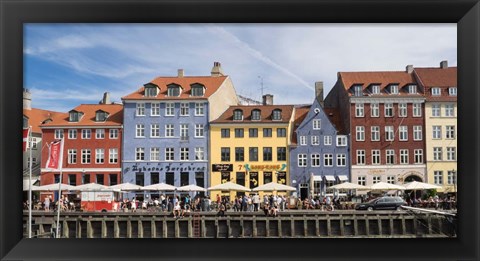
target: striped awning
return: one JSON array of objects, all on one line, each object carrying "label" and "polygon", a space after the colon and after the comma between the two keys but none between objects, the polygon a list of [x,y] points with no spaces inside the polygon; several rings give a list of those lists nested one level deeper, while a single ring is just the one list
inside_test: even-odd
[{"label": "striped awning", "polygon": [[330,181],[335,181],[335,176],[329,175],[324,175],[323,178],[324,176],[325,180]]},{"label": "striped awning", "polygon": [[322,176],[314,175],[313,177],[313,181],[322,181],[322,179],[323,181]]},{"label": "striped awning", "polygon": [[348,181],[348,177],[345,175],[341,175],[337,176],[340,181]]}]

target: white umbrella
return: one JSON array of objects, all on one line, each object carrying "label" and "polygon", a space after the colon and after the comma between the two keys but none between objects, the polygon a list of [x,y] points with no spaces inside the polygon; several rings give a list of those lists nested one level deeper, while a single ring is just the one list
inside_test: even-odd
[{"label": "white umbrella", "polygon": [[208,190],[212,190],[227,191],[250,191],[250,189],[235,183],[230,182],[226,182],[226,183],[221,184],[208,188]]},{"label": "white umbrella", "polygon": [[412,181],[414,182],[407,183],[402,186],[404,186],[406,190],[418,190],[435,189],[440,189],[441,187],[436,185],[425,183],[416,181]]},{"label": "white umbrella", "polygon": [[[59,183],[53,183],[55,184],[51,184],[40,186],[39,186],[35,188],[32,187],[32,190],[39,191],[58,191],[59,189]],[[66,184],[61,183],[63,184],[60,185],[60,190],[67,190],[71,191],[76,189],[75,188],[77,187]]]},{"label": "white umbrella", "polygon": [[374,184],[369,187],[369,189],[374,190],[380,190],[384,191],[389,190],[405,190],[405,187],[398,185],[388,183],[384,182],[379,182],[375,184]]},{"label": "white umbrella", "polygon": [[202,192],[206,191],[206,189],[202,187],[195,185],[192,184],[190,185],[183,186],[178,188],[178,191],[186,191],[190,192],[195,191],[204,191]]},{"label": "white umbrella", "polygon": [[271,183],[264,184],[253,189],[253,191],[296,191],[296,188],[294,187],[289,186],[281,184],[274,182],[269,182]]},{"label": "white umbrella", "polygon": [[89,184],[84,184],[76,186],[75,189],[75,190],[82,191],[99,191],[108,189],[108,187],[100,184],[94,183],[87,183]]},{"label": "white umbrella", "polygon": [[143,190],[143,187],[139,185],[137,185],[130,183],[123,183],[115,185],[109,187],[110,189],[114,189],[114,190],[118,189],[122,191],[139,191]]},{"label": "white umbrella", "polygon": [[29,189],[29,185],[31,184],[32,186],[32,190],[35,187],[39,187],[34,185],[38,180],[39,179],[24,179],[23,182],[23,191],[28,191]]},{"label": "white umbrella", "polygon": [[151,191],[173,191],[177,189],[176,187],[168,184],[162,183],[156,183],[158,184],[154,184],[143,187],[142,190]]},{"label": "white umbrella", "polygon": [[328,189],[339,189],[337,190],[344,189],[348,190],[353,189],[351,190],[355,189],[368,190],[369,188],[365,186],[354,183],[346,182],[338,184],[328,187]]}]

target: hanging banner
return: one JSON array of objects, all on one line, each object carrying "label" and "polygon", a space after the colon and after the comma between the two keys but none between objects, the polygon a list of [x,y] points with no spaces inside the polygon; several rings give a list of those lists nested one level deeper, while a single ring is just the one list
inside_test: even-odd
[{"label": "hanging banner", "polygon": [[63,147],[63,140],[56,140],[52,142],[51,143],[49,147],[49,153],[48,158],[46,163],[46,167],[47,169],[56,170],[60,170],[62,166],[62,157],[63,151],[62,153]]},{"label": "hanging banner", "polygon": [[27,145],[29,138],[29,136],[30,128],[24,128],[23,131],[23,152],[25,152],[26,151],[28,146]]}]

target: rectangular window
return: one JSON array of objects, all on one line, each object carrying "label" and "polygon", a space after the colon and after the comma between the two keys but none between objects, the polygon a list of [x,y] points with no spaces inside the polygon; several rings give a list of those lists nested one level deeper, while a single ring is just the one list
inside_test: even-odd
[{"label": "rectangular window", "polygon": [[180,136],[181,140],[187,140],[189,135],[188,134],[188,124],[180,124]]},{"label": "rectangular window", "polygon": [[109,150],[109,163],[117,163],[118,161],[118,149],[116,148],[112,148],[110,149]]},{"label": "rectangular window", "polygon": [[272,147],[264,147],[263,150],[263,161],[272,161]]},{"label": "rectangular window", "polygon": [[105,137],[105,129],[96,129],[95,134],[96,132],[96,139],[104,139]]},{"label": "rectangular window", "polygon": [[258,129],[256,128],[249,128],[249,137],[258,137]]},{"label": "rectangular window", "polygon": [[77,130],[75,129],[69,129],[68,132],[68,139],[77,139]]},{"label": "rectangular window", "polygon": [[455,133],[455,126],[446,126],[446,139],[454,139],[456,138]]},{"label": "rectangular window", "polygon": [[150,148],[150,161],[159,161],[160,159],[160,148],[156,147],[152,147],[154,148]]},{"label": "rectangular window", "polygon": [[317,119],[315,120],[313,120],[313,128],[314,130],[318,130],[321,129],[321,120]]},{"label": "rectangular window", "polygon": [[418,103],[414,103],[413,106],[413,117],[421,117],[422,115],[422,104]]},{"label": "rectangular window", "polygon": [[158,124],[151,124],[150,131],[151,129],[150,137],[152,138],[156,138],[160,137],[160,125]]},{"label": "rectangular window", "polygon": [[80,163],[85,164],[89,164],[91,160],[91,153],[90,149],[83,149],[81,150],[82,158],[82,162]]},{"label": "rectangular window", "polygon": [[358,176],[357,179],[357,184],[364,186],[366,186],[366,176]]},{"label": "rectangular window", "polygon": [[136,172],[135,175],[135,184],[139,186],[143,186],[145,185],[144,182],[144,173],[142,172]]},{"label": "rectangular window", "polygon": [[77,158],[77,150],[73,149],[68,149],[68,163],[71,164],[76,164]]},{"label": "rectangular window", "polygon": [[180,116],[188,116],[189,114],[189,104],[187,103],[180,103]]},{"label": "rectangular window", "polygon": [[357,165],[365,165],[365,150],[356,150],[357,160]]},{"label": "rectangular window", "polygon": [[288,136],[286,134],[286,128],[277,128],[277,137],[284,137]]},{"label": "rectangular window", "polygon": [[372,150],[372,164],[374,165],[378,165],[382,162],[380,161],[381,159],[380,150]]},{"label": "rectangular window", "polygon": [[235,134],[235,138],[243,138],[244,136],[244,129],[242,128],[235,128],[234,130]]},{"label": "rectangular window", "polygon": [[389,165],[395,164],[395,151],[393,150],[386,150],[386,164]]},{"label": "rectangular window", "polygon": [[204,116],[204,104],[202,103],[195,103],[195,116]]},{"label": "rectangular window", "polygon": [[401,149],[400,152],[400,164],[409,164],[409,157],[408,153],[409,154],[407,149]]},{"label": "rectangular window", "polygon": [[185,148],[180,148],[180,161],[188,161],[189,159],[189,148],[187,147],[183,147]]},{"label": "rectangular window", "polygon": [[249,150],[249,161],[258,161],[258,147],[250,147]]},{"label": "rectangular window", "polygon": [[118,129],[110,129],[109,132],[109,138],[112,139],[117,139],[118,137]]},{"label": "rectangular window", "polygon": [[137,147],[135,153],[136,151],[136,156],[135,160],[138,161],[144,161],[145,159],[145,151],[143,147]]},{"label": "rectangular window", "polygon": [[64,134],[62,133],[64,133],[63,129],[55,129],[54,134],[54,138],[57,139],[62,139]]},{"label": "rectangular window", "polygon": [[228,147],[222,147],[221,150],[221,161],[230,161],[230,148]]},{"label": "rectangular window", "polygon": [[423,162],[423,150],[421,149],[415,149],[414,152],[414,156],[415,164],[422,164]]},{"label": "rectangular window", "polygon": [[96,164],[100,164],[104,163],[104,149],[96,149],[95,152],[96,156],[95,154]]},{"label": "rectangular window", "polygon": [[204,125],[202,124],[196,124],[195,127],[195,137],[204,137]]},{"label": "rectangular window", "polygon": [[152,172],[150,175],[150,184],[156,184],[160,183],[160,179],[159,176],[160,176],[158,172]]},{"label": "rectangular window", "polygon": [[272,172],[265,172],[263,173],[264,177],[264,184],[266,184],[272,182]]},{"label": "rectangular window", "polygon": [[160,116],[160,103],[151,103],[151,116]]},{"label": "rectangular window", "polygon": [[195,160],[197,161],[201,161],[205,160],[205,151],[203,147],[196,147],[195,150]]},{"label": "rectangular window", "polygon": [[354,86],[354,95],[357,96],[363,96],[363,90],[362,86]]},{"label": "rectangular window", "polygon": [[454,104],[446,104],[445,107],[445,116],[448,117],[455,117],[454,108]]},{"label": "rectangular window", "polygon": [[311,144],[313,145],[317,145],[321,144],[319,142],[319,136],[314,136],[316,135],[312,136],[311,137]]},{"label": "rectangular window", "polygon": [[344,135],[338,135],[337,138],[336,145],[339,146],[347,146],[347,137]]},{"label": "rectangular window", "polygon": [[393,94],[398,94],[398,85],[390,85],[390,93]]},{"label": "rectangular window", "polygon": [[320,154],[311,154],[311,166],[314,167],[320,167]]},{"label": "rectangular window", "polygon": [[385,103],[385,109],[384,107],[385,111],[385,117],[393,117],[394,115],[393,104],[391,103]]},{"label": "rectangular window", "polygon": [[413,130],[414,138],[413,136],[414,141],[421,141],[423,139],[422,126],[418,125],[417,126],[413,126]]},{"label": "rectangular window", "polygon": [[306,136],[300,136],[300,145],[307,145],[306,138]]},{"label": "rectangular window", "polygon": [[235,150],[235,161],[238,161],[243,162],[244,160],[244,148],[242,147],[236,147]]},{"label": "rectangular window", "polygon": [[405,103],[400,103],[398,104],[399,110],[399,117],[407,117],[407,104]]},{"label": "rectangular window", "polygon": [[371,117],[379,117],[379,104],[377,103],[372,103],[370,104],[371,112]]},{"label": "rectangular window", "polygon": [[394,131],[393,126],[385,126],[385,140],[388,141],[393,141],[394,139]]},{"label": "rectangular window", "polygon": [[358,117],[364,117],[364,104],[362,103],[356,103],[355,106],[355,116]]},{"label": "rectangular window", "polygon": [[417,85],[409,85],[409,94],[416,94],[417,92]]},{"label": "rectangular window", "polygon": [[372,90],[372,94],[380,94],[380,86],[378,85],[372,85],[371,90]]},{"label": "rectangular window", "polygon": [[441,104],[432,104],[432,117],[440,117],[441,115]]},{"label": "rectangular window", "polygon": [[341,154],[336,154],[337,162],[337,166],[342,167],[346,166],[346,154],[340,153]]},{"label": "rectangular window", "polygon": [[230,129],[228,128],[222,128],[221,131],[221,138],[229,138],[230,136]]},{"label": "rectangular window", "polygon": [[277,161],[286,161],[286,147],[277,147]]},{"label": "rectangular window", "polygon": [[166,124],[165,127],[165,137],[174,137],[174,125],[172,124]]},{"label": "rectangular window", "polygon": [[145,116],[145,103],[136,103],[136,116]]},{"label": "rectangular window", "polygon": [[406,126],[399,126],[399,140],[402,141],[408,141],[408,127]]},{"label": "rectangular window", "polygon": [[443,185],[443,171],[434,171],[434,184],[437,185]]},{"label": "rectangular window", "polygon": [[435,87],[431,88],[432,97],[433,96],[440,96],[441,94],[441,89],[437,87]]},{"label": "rectangular window", "polygon": [[174,103],[165,103],[166,108],[165,109],[165,116],[174,116]]},{"label": "rectangular window", "polygon": [[365,127],[363,126],[356,126],[356,141],[364,141],[365,139]]},{"label": "rectangular window", "polygon": [[433,150],[433,160],[436,161],[441,161],[442,159],[442,148],[440,147],[434,147]]},{"label": "rectangular window", "polygon": [[136,124],[136,138],[141,138],[145,137],[145,129],[144,124]]},{"label": "rectangular window", "polygon": [[86,184],[91,183],[90,180],[90,174],[84,174],[86,173],[82,174],[82,184]]},{"label": "rectangular window", "polygon": [[452,96],[457,96],[457,87],[450,87],[449,89],[448,87],[449,95]]},{"label": "rectangular window", "polygon": [[435,139],[440,139],[442,138],[441,131],[441,126],[432,126],[433,136],[432,138]]},{"label": "rectangular window", "polygon": [[447,160],[452,161],[456,161],[456,148],[454,147],[448,147],[446,148],[447,152]]},{"label": "rectangular window", "polygon": [[381,182],[381,177],[379,176],[373,176],[373,184],[375,184]]},{"label": "rectangular window", "polygon": [[168,161],[173,161],[174,159],[174,148],[170,147],[166,147],[168,148],[165,148],[165,160]]},{"label": "rectangular window", "polygon": [[332,136],[327,135],[325,136],[324,137],[324,145],[328,146],[331,145],[332,145]]},{"label": "rectangular window", "polygon": [[96,183],[102,185],[104,185],[104,174],[96,174]]},{"label": "rectangular window", "polygon": [[395,184],[395,176],[387,176],[387,183],[391,184]]},{"label": "rectangular window", "polygon": [[298,154],[298,167],[306,167],[307,165],[307,155],[305,154]]},{"label": "rectangular window", "polygon": [[454,171],[448,171],[447,174],[447,184],[450,185],[454,185],[458,182],[455,181],[457,180],[456,177],[456,172]]},{"label": "rectangular window", "polygon": [[332,167],[333,165],[333,154],[324,154],[324,166],[327,167]]},{"label": "rectangular window", "polygon": [[380,127],[378,126],[371,126],[371,141],[380,141]]},{"label": "rectangular window", "polygon": [[263,137],[272,137],[272,129],[270,128],[263,128]]},{"label": "rectangular window", "polygon": [[68,177],[68,184],[72,186],[76,186],[76,175],[74,174],[69,174]]}]

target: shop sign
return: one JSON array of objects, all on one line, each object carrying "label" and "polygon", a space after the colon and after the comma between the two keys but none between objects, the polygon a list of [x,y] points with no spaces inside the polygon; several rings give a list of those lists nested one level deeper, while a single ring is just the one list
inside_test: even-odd
[{"label": "shop sign", "polygon": [[222,172],[223,171],[233,171],[233,164],[212,164],[212,171]]}]

